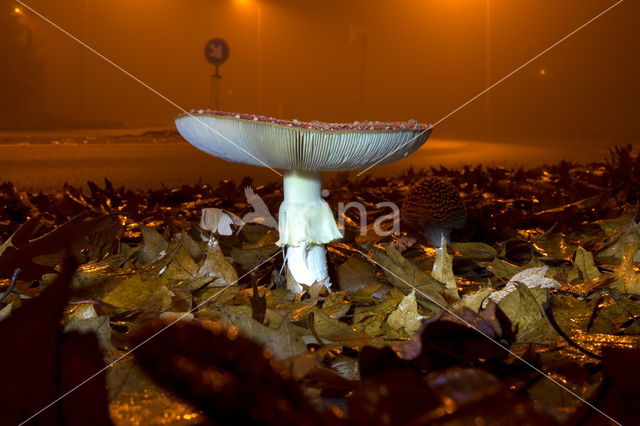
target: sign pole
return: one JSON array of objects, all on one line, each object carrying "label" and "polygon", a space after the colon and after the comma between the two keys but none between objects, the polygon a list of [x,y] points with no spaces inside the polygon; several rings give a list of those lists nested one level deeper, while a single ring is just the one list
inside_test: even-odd
[{"label": "sign pole", "polygon": [[218,111],[220,110],[220,97],[222,76],[219,71],[221,66],[228,58],[230,54],[230,49],[228,43],[223,39],[219,38],[215,38],[210,40],[206,43],[204,51],[205,59],[211,64],[215,66],[215,70],[213,74],[211,74],[211,88],[209,104],[209,108]]},{"label": "sign pole", "polygon": [[211,91],[210,100],[209,104],[211,108],[217,111],[220,110],[220,91],[222,75],[219,74],[219,65],[215,65],[215,72],[211,76]]}]

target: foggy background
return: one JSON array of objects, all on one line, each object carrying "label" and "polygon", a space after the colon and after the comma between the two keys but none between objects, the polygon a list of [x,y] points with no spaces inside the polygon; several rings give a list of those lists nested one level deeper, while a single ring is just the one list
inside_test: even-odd
[{"label": "foggy background", "polygon": [[[368,119],[385,121],[413,119],[433,123],[612,4],[612,0],[316,0],[30,0],[24,2],[187,110],[209,107],[211,66],[203,58],[204,43],[215,36],[228,40],[232,55],[221,68],[222,80],[221,109],[305,120],[348,121]],[[593,140],[597,143],[632,143],[638,139],[640,53],[640,2],[628,0],[438,126],[433,136],[447,138],[498,139],[504,138]],[[4,128],[146,126],[172,127],[172,117],[181,112],[14,1],[1,0],[0,32],[3,61],[0,123]],[[16,21],[26,30],[18,44],[14,41]]]}]

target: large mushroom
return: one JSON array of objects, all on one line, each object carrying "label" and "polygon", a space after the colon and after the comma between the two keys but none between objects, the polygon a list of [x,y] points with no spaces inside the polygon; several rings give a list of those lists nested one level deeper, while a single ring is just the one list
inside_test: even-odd
[{"label": "large mushroom", "polygon": [[[209,154],[228,161],[283,170],[284,180],[284,199],[279,210],[279,237],[278,245],[287,247],[286,256],[288,269],[297,283],[308,285],[317,282],[330,287],[324,244],[342,238],[332,212],[321,193],[322,172],[356,170],[389,163],[405,157],[417,150],[427,140],[433,126],[412,121],[389,123],[375,122],[333,123],[289,121],[259,116],[212,111],[199,111],[177,117],[175,123],[180,134],[195,147]],[[289,288],[295,291],[302,291],[300,284],[296,284]]]}]

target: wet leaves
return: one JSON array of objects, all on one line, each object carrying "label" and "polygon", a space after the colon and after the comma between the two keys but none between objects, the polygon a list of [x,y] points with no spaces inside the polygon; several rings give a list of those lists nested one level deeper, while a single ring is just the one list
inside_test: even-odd
[{"label": "wet leaves", "polygon": [[380,250],[374,250],[373,259],[379,264],[390,283],[402,291],[406,294],[415,290],[418,295],[418,299],[422,305],[434,313],[441,312],[443,308],[448,305],[444,297],[446,286],[420,269],[412,262],[401,255],[393,245],[387,245],[384,251]]},{"label": "wet leaves", "polygon": [[5,346],[0,353],[0,360],[6,367],[0,387],[0,407],[3,423],[18,424],[38,413],[37,422],[43,424],[83,425],[88,417],[97,425],[111,425],[108,413],[104,375],[100,374],[81,392],[57,401],[59,397],[102,369],[103,363],[95,335],[70,331],[64,336],[60,324],[68,292],[68,285],[72,271],[72,263],[67,261],[59,274],[39,296],[27,301],[8,318],[0,323],[0,335]]},{"label": "wet leaves", "polygon": [[[543,169],[520,170],[469,168],[432,170],[432,174],[448,176],[462,191],[469,214],[467,226],[452,236],[455,242],[439,250],[428,247],[419,232],[406,228],[404,236],[359,237],[355,208],[346,219],[346,239],[327,246],[334,290],[331,294],[316,285],[297,295],[287,291],[276,229],[267,211],[275,212],[282,196],[275,186],[258,187],[248,193],[231,182],[137,193],[111,186],[90,185],[90,194],[66,186],[59,196],[24,193],[2,184],[0,192],[9,202],[0,207],[0,326],[30,331],[39,345],[12,330],[1,336],[19,342],[6,354],[20,371],[65,344],[90,360],[99,344],[104,358],[112,361],[157,331],[163,332],[143,346],[136,357],[145,374],[127,360],[110,370],[109,393],[112,415],[120,423],[159,423],[166,412],[179,423],[211,420],[217,424],[249,422],[267,424],[472,424],[480,419],[488,424],[597,424],[605,419],[535,370],[531,364],[612,416],[633,425],[638,405],[630,383],[637,385],[632,358],[640,342],[637,199],[640,190],[609,165],[580,166],[563,163]],[[409,173],[393,178],[366,178],[357,182],[339,180],[330,185],[329,203],[359,199],[375,217],[379,200],[399,201],[420,174]],[[38,379],[23,374],[17,393],[42,386],[33,393],[36,402],[60,390],[49,385],[52,374],[43,372]],[[51,296],[65,255],[76,260],[78,270],[66,277],[68,296]],[[68,364],[52,364],[50,356],[35,368],[69,372]],[[104,399],[94,398],[85,405],[104,413]],[[630,174],[640,171],[634,160],[626,163]],[[10,278],[18,268],[23,269],[13,286]],[[62,321],[50,319],[54,304]],[[629,190],[614,192],[612,185],[627,185]],[[35,408],[35,402],[19,400],[22,407]],[[28,309],[39,301],[38,315]],[[549,308],[557,324],[549,325]]]},{"label": "wet leaves", "polygon": [[247,339],[238,337],[237,331],[224,328],[215,323],[177,323],[153,339],[147,340],[165,327],[159,322],[150,322],[136,334],[135,342],[149,341],[134,354],[140,365],[156,380],[174,393],[190,401],[219,424],[313,425],[326,424],[320,416],[309,416],[313,409],[303,393],[293,381],[290,374],[272,361],[273,354]]}]

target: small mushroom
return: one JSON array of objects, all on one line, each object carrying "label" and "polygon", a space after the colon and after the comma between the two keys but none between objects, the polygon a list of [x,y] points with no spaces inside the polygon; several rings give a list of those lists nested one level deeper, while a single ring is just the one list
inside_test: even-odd
[{"label": "small mushroom", "polygon": [[287,247],[286,257],[288,269],[297,283],[292,284],[291,290],[303,291],[298,283],[309,285],[317,282],[330,287],[326,258],[325,244],[342,237],[330,208],[321,195],[322,172],[355,170],[389,163],[405,157],[419,148],[427,140],[433,126],[412,121],[399,123],[366,122],[362,123],[331,123],[292,121],[250,115],[211,111],[180,116],[176,120],[177,129],[188,142],[208,154],[233,162],[274,168],[284,170],[284,200],[280,207],[278,224],[280,236],[278,245]]},{"label": "small mushroom", "polygon": [[412,226],[420,228],[431,245],[440,248],[442,236],[449,243],[452,230],[462,228],[466,221],[466,211],[461,197],[457,189],[445,178],[433,176],[421,180],[411,187],[403,202],[401,213],[402,220]]}]

